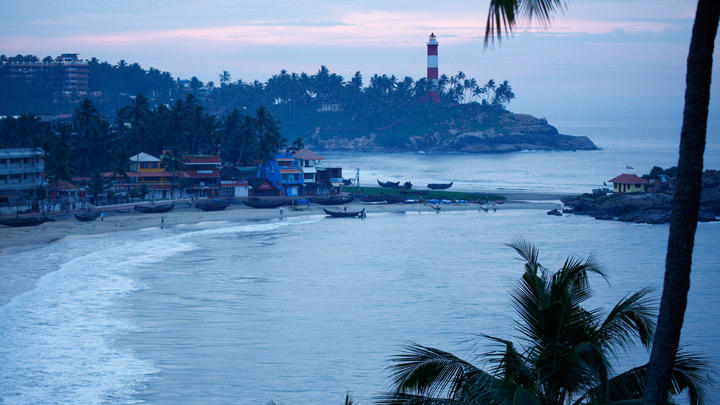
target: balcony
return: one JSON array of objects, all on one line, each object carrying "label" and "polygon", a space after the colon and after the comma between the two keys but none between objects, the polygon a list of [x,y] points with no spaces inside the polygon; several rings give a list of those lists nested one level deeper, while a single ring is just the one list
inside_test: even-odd
[{"label": "balcony", "polygon": [[281,184],[291,185],[298,184],[304,184],[304,183],[303,179],[283,179],[282,181],[281,179]]}]

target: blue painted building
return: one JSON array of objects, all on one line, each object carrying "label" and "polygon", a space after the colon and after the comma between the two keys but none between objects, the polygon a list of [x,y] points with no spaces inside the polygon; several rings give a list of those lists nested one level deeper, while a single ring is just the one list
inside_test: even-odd
[{"label": "blue painted building", "polygon": [[273,161],[258,165],[257,178],[266,179],[269,184],[279,190],[282,196],[296,196],[334,194],[339,193],[342,182],[342,168],[331,168],[317,167],[320,162],[325,158],[307,149],[301,149],[291,154],[287,152],[278,153]]},{"label": "blue painted building", "polygon": [[257,177],[267,179],[269,183],[280,190],[282,196],[298,196],[303,195],[303,178],[302,173],[297,166],[295,158],[290,154],[286,152],[277,153],[275,160],[270,162],[262,163],[258,166],[258,170]]}]

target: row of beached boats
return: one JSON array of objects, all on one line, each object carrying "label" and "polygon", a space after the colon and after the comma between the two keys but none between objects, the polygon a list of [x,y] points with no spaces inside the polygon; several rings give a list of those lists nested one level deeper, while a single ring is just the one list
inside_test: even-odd
[{"label": "row of beached boats", "polygon": [[[411,189],[413,185],[410,181],[405,182],[401,187],[400,181],[396,182],[392,182],[388,181],[387,182],[383,182],[376,178],[378,185],[384,188],[398,188]],[[427,184],[427,189],[438,190],[451,188],[454,182],[448,183],[431,183]]]}]

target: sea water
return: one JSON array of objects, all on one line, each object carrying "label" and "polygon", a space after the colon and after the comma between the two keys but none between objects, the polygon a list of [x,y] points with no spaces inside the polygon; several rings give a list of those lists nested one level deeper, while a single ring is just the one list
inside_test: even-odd
[{"label": "sea water", "polygon": [[[508,292],[522,272],[522,264],[505,244],[520,236],[538,244],[542,264],[556,270],[568,255],[597,255],[609,277],[609,284],[596,276],[591,283],[597,292],[588,305],[607,309],[627,294],[648,286],[661,290],[668,229],[667,225],[636,225],[577,216],[549,217],[543,209],[420,213],[409,205],[405,214],[373,214],[364,219],[336,219],[312,216],[252,223],[210,223],[122,232],[91,239],[66,239],[35,250],[3,255],[0,270],[0,399],[7,404],[48,403],[76,404],[177,403],[341,403],[347,391],[360,403],[368,403],[387,387],[387,359],[409,341],[435,347],[473,360],[473,337],[478,333],[511,338],[517,335]],[[671,141],[652,141],[642,125],[613,128],[619,135],[596,136],[605,150],[597,152],[535,152],[505,155],[364,155],[328,154],[328,164],[344,159],[343,167],[359,166],[387,180],[391,173],[430,182],[451,180],[487,186],[482,168],[497,171],[496,188],[537,190],[552,182],[568,191],[593,186],[629,166],[673,165]],[[719,370],[720,330],[716,325],[720,312],[717,242],[720,238],[718,223],[699,224],[693,262],[692,283],[682,339],[689,349],[707,355]],[[616,359],[618,372],[646,362],[647,354],[641,349]],[[646,156],[625,146],[626,142],[646,144],[653,152]],[[717,162],[717,144],[709,144],[706,168]],[[627,140],[634,133],[645,133],[644,138]],[[517,172],[534,174],[531,181]],[[549,158],[556,166],[543,165]],[[668,130],[659,140],[671,137]]]}]

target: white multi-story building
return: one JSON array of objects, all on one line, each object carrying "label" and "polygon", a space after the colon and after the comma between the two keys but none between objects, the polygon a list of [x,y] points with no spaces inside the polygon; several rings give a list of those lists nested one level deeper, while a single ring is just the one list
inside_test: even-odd
[{"label": "white multi-story building", "polygon": [[18,195],[24,193],[30,193],[43,185],[44,158],[45,152],[40,148],[18,148],[14,149],[0,149],[0,195]]}]

